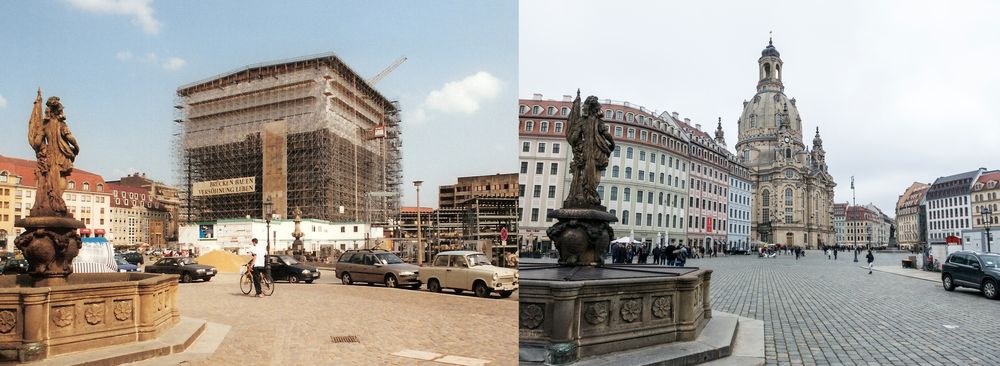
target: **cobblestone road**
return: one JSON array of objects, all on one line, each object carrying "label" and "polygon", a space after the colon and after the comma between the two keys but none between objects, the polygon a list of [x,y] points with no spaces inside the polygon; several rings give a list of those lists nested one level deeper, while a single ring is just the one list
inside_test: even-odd
[{"label": "cobblestone road", "polygon": [[[182,315],[230,325],[232,329],[219,348],[210,358],[197,361],[199,365],[444,365],[440,363],[422,361],[390,355],[403,350],[415,350],[487,360],[493,365],[512,365],[517,363],[517,296],[510,299],[482,299],[467,295],[398,289],[362,285],[346,286],[340,284],[331,271],[324,271],[321,279],[313,284],[296,284],[278,283],[273,296],[261,298],[247,297],[240,292],[236,274],[221,274],[208,283],[180,284],[179,305]],[[331,343],[331,336],[357,335],[361,343]]]},{"label": "cobblestone road", "polygon": [[[755,255],[690,260],[687,265],[713,268],[711,295],[713,309],[763,320],[765,324],[765,356],[769,365],[1000,365],[1000,343],[996,339],[1000,326],[1000,301],[989,300],[969,288],[946,293],[938,283],[881,272],[869,275],[866,269],[859,268],[864,259],[854,264],[852,255],[841,255],[838,261],[829,260],[818,251],[812,251],[803,259],[796,261],[793,255],[759,260]],[[876,265],[900,265],[903,254],[877,254]]]}]

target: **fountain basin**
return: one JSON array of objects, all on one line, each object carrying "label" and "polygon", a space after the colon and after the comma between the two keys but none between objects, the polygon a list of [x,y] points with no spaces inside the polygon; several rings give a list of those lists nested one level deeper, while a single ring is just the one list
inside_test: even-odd
[{"label": "fountain basin", "polygon": [[174,275],[138,273],[76,273],[67,277],[65,285],[46,287],[32,287],[34,279],[30,275],[0,276],[0,360],[24,362],[39,360],[57,355],[107,346],[154,339],[180,321],[180,315],[177,306],[178,277]]},{"label": "fountain basin", "polygon": [[711,270],[698,268],[630,265],[563,267],[552,265],[534,265],[521,263],[520,271],[519,308],[520,359],[523,364],[568,364],[588,357],[667,343],[695,340],[709,321],[712,313],[709,298]]}]

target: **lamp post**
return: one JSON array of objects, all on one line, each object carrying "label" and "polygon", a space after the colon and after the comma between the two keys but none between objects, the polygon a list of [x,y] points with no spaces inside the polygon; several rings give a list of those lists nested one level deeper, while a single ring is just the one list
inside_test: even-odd
[{"label": "lamp post", "polygon": [[[264,218],[266,225],[266,249],[267,255],[271,255],[271,242],[270,223],[272,218],[273,212],[273,203],[271,197],[267,197],[263,204],[263,212]],[[271,275],[269,261],[265,255],[265,271],[269,276]]]},{"label": "lamp post", "polygon": [[991,252],[991,235],[990,231],[991,229],[992,211],[990,207],[982,207],[981,214],[985,223],[986,238],[987,248],[987,252]]},{"label": "lamp post", "polygon": [[422,265],[424,258],[424,250],[422,242],[421,216],[420,209],[420,187],[423,181],[417,180],[412,182],[416,189],[417,221],[417,249],[418,253],[417,258],[417,264],[418,266]]}]

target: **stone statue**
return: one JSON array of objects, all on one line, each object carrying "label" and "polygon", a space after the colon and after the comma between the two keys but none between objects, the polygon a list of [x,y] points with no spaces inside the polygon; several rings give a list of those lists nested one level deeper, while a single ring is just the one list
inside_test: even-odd
[{"label": "stone statue", "polygon": [[614,234],[609,223],[617,221],[616,217],[607,212],[601,201],[597,191],[601,172],[607,168],[609,157],[615,146],[613,139],[601,117],[601,107],[596,96],[589,96],[581,109],[579,90],[568,118],[567,139],[572,148],[573,158],[570,167],[572,178],[570,189],[561,209],[553,211],[549,216],[559,221],[547,230],[547,235],[554,241],[560,257],[558,263],[565,266],[603,265],[603,255],[607,252]]},{"label": "stone statue", "polygon": [[82,221],[73,219],[72,214],[68,212],[62,196],[66,185],[66,178],[72,171],[74,161],[79,152],[79,146],[68,128],[62,106],[58,97],[50,97],[45,104],[44,115],[40,88],[29,120],[28,133],[29,144],[35,152],[37,162],[35,170],[37,190],[35,202],[26,218],[15,220],[15,226],[25,228],[24,232],[16,238],[14,245],[22,251],[29,264],[28,272],[35,280],[34,286],[41,287],[65,284],[66,278],[72,271],[72,262],[82,245],[77,229],[85,227]]},{"label": "stone statue", "polygon": [[581,208],[600,207],[600,199],[598,195],[597,188],[600,178],[600,172],[607,168],[609,157],[615,146],[613,139],[601,117],[601,107],[595,95],[588,97],[581,111],[579,89],[568,118],[567,138],[574,155],[569,168],[573,177],[569,193],[564,203],[563,208]]},{"label": "stone statue", "polygon": [[304,245],[301,239],[304,235],[300,228],[301,218],[302,212],[299,207],[295,207],[297,208],[293,211],[294,219],[293,218],[294,225],[294,229],[292,234],[291,234],[294,239],[292,245],[292,255],[302,255],[304,251]]},{"label": "stone statue", "polygon": [[68,211],[62,197],[66,184],[66,177],[72,172],[74,159],[79,153],[79,146],[68,128],[62,105],[58,97],[50,97],[45,104],[45,115],[42,114],[42,95],[39,89],[29,123],[28,136],[30,145],[36,153],[37,166],[35,173],[38,189],[34,205],[31,209],[31,214],[37,216],[48,216],[73,217]]}]

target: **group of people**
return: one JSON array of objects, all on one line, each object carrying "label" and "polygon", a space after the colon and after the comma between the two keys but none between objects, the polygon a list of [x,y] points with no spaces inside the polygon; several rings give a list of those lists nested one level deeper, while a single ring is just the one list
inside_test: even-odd
[{"label": "group of people", "polygon": [[692,253],[686,246],[680,244],[676,245],[672,243],[666,246],[658,245],[651,249],[649,244],[613,243],[610,249],[613,263],[620,264],[633,263],[637,258],[637,264],[647,264],[650,256],[653,258],[653,264],[659,265],[678,266],[683,266]]}]

